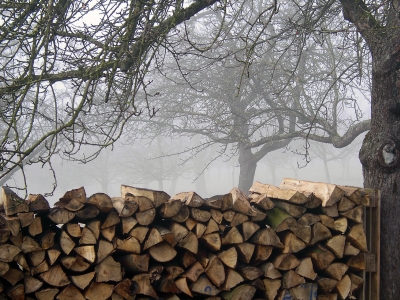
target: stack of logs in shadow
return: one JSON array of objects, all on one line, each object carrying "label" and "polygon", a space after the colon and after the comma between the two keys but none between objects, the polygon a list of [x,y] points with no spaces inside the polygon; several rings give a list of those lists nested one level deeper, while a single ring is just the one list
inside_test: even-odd
[{"label": "stack of logs in shadow", "polygon": [[280,187],[257,183],[253,185],[248,196],[235,188],[228,194],[205,199],[193,192],[180,193],[171,197],[165,192],[122,186],[122,197],[110,198],[107,194],[97,193],[87,198],[84,188],[69,191],[51,208],[42,195],[30,195],[26,202],[7,188],[3,186],[0,237],[0,299],[94,299],[229,299],[355,299],[364,282],[360,274],[365,268],[364,253],[368,252],[365,232],[363,226],[363,204],[368,201],[368,194],[359,189],[290,179],[284,179]]}]

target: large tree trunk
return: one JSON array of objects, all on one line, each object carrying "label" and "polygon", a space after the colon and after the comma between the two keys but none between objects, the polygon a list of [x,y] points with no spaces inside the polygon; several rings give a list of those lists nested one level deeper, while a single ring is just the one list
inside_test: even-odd
[{"label": "large tree trunk", "polygon": [[372,60],[371,122],[371,129],[365,138],[360,153],[360,160],[363,166],[364,186],[381,189],[381,256],[380,299],[391,300],[400,299],[400,237],[400,133],[400,21],[397,8],[399,7],[400,1],[396,0],[392,1],[386,20],[386,24],[381,24],[368,9],[362,1],[346,0],[340,0],[343,6],[344,17],[355,25],[371,50]]},{"label": "large tree trunk", "polygon": [[371,130],[365,137],[362,148],[360,152],[360,159],[363,166],[364,182],[364,186],[376,188],[381,190],[381,216],[382,221],[381,228],[381,294],[380,299],[400,299],[400,288],[399,284],[400,276],[400,186],[400,177],[399,158],[400,150],[399,146],[400,140],[400,134],[399,117],[390,112],[388,108],[395,107],[399,100],[397,93],[396,83],[400,78],[396,77],[396,70],[379,71],[374,69],[373,76],[372,107],[372,119]]},{"label": "large tree trunk", "polygon": [[[397,37],[397,49],[388,39],[381,42],[383,48],[373,52],[372,95],[372,112],[371,129],[365,138],[360,153],[360,159],[363,166],[364,186],[380,189],[382,202],[381,207],[381,282],[381,294],[380,299],[394,300],[400,298],[400,223],[400,124],[400,109],[399,105],[400,87],[400,37]],[[397,107],[398,111],[393,113]]]},{"label": "large tree trunk", "polygon": [[257,165],[257,161],[254,157],[253,153],[252,153],[250,148],[244,148],[244,147],[240,145],[239,148],[239,162],[240,168],[239,179],[239,183],[238,188],[242,191],[247,194],[249,193],[249,190],[253,183],[255,175],[255,173]]}]

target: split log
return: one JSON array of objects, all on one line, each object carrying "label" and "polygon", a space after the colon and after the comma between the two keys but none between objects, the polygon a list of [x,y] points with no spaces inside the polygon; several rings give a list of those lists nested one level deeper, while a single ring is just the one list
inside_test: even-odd
[{"label": "split log", "polygon": [[29,207],[29,211],[36,213],[45,213],[50,211],[50,206],[48,202],[42,195],[38,194],[30,194],[28,197],[27,202]]},{"label": "split log", "polygon": [[[203,198],[200,197],[197,193],[193,192],[181,192],[171,197],[171,201],[173,199],[177,199],[179,200],[186,205],[190,207],[200,207],[205,202]],[[208,200],[208,204],[212,203],[210,202],[212,201]]]},{"label": "split log", "polygon": [[157,244],[149,248],[149,253],[151,257],[155,260],[159,262],[166,262],[170,261],[177,255],[177,251],[168,243],[164,241],[162,242]]},{"label": "split log", "polygon": [[43,280],[44,281],[49,284],[56,287],[60,287],[68,285],[70,282],[61,267],[57,264],[55,264],[47,271],[41,274],[40,275],[40,276]]},{"label": "split log", "polygon": [[181,292],[185,293],[186,294],[191,297],[193,297],[193,296],[190,289],[187,284],[187,279],[183,277],[176,280],[175,283]]},{"label": "split log", "polygon": [[95,275],[95,272],[90,272],[85,274],[79,275],[70,276],[72,283],[80,289],[83,290],[91,283]]},{"label": "split log", "polygon": [[275,268],[279,270],[286,271],[296,268],[300,263],[299,259],[297,259],[297,257],[292,254],[288,253],[289,254],[278,254],[272,262]]},{"label": "split log", "polygon": [[105,300],[109,298],[112,295],[114,286],[112,284],[100,283],[99,283],[92,281],[90,285],[85,291],[84,293],[84,297],[89,300]]},{"label": "split log", "polygon": [[255,247],[254,252],[252,258],[252,264],[257,265],[267,260],[270,256],[273,250],[273,248],[272,246],[268,246],[256,244]]},{"label": "split log", "polygon": [[237,252],[235,248],[233,247],[232,247],[227,250],[223,251],[222,252],[218,254],[218,257],[221,261],[223,263],[228,267],[235,269],[237,262]]},{"label": "split log", "polygon": [[280,240],[275,231],[271,228],[264,228],[266,229],[261,229],[254,233],[250,240],[253,243],[267,246],[271,246],[279,248],[284,248],[284,246],[280,241]]},{"label": "split log", "polygon": [[130,254],[117,257],[117,259],[125,270],[130,273],[139,273],[148,272],[149,270],[149,261],[150,255],[146,253],[146,254],[142,255]]},{"label": "split log", "polygon": [[351,281],[348,275],[345,275],[338,283],[336,286],[336,290],[338,293],[340,299],[346,299],[348,296],[350,292],[351,288]]},{"label": "split log", "polygon": [[267,195],[268,194],[251,194],[250,197],[250,203],[262,209],[267,211],[273,208],[274,206],[273,202],[271,200]]},{"label": "split log", "polygon": [[322,206],[331,206],[340,200],[341,200],[345,193],[344,191],[337,186],[332,184],[316,182],[312,182],[304,180],[295,180],[297,179],[284,178],[281,183],[280,187],[283,188],[290,189],[298,191],[302,193],[306,192],[313,193],[314,195],[322,200]]},{"label": "split log", "polygon": [[94,194],[88,198],[86,202],[87,204],[95,206],[99,211],[104,213],[108,213],[113,209],[113,205],[111,199],[107,194],[103,193],[96,193]]},{"label": "split log", "polygon": [[235,270],[230,268],[226,268],[226,270],[225,277],[226,277],[225,281],[221,287],[221,290],[228,291],[235,287],[236,286],[240,283],[244,281],[244,278]]},{"label": "split log", "polygon": [[273,300],[276,298],[278,291],[281,287],[281,280],[279,279],[274,279],[264,278],[263,281],[265,288],[265,296],[267,300]]},{"label": "split log", "polygon": [[162,191],[159,191],[141,188],[137,188],[125,185],[121,185],[121,194],[123,198],[130,195],[138,197],[145,197],[151,200],[156,208],[160,206],[171,198],[168,194]]},{"label": "split log", "polygon": [[237,212],[244,214],[244,215],[253,216],[253,217],[257,215],[256,211],[251,207],[249,201],[247,197],[243,192],[236,188],[233,188],[230,192],[232,199],[232,209]]},{"label": "split log", "polygon": [[158,299],[159,298],[151,284],[149,274],[137,274],[139,275],[135,275],[132,279],[132,281],[136,283],[138,288],[137,290],[137,294],[140,294],[150,296],[150,297]]},{"label": "split log", "polygon": [[121,264],[120,263],[115,261],[111,256],[108,256],[98,264],[95,266],[96,282],[106,282],[113,281],[118,282],[122,280]]},{"label": "split log", "polygon": [[250,243],[244,242],[245,243],[240,243],[235,246],[240,260],[245,263],[250,263],[252,257],[254,252],[255,246],[255,245]]},{"label": "split log", "polygon": [[74,285],[70,284],[69,283],[61,292],[61,293],[57,295],[56,299],[59,300],[68,300],[72,299],[77,300],[84,300],[86,299],[82,294]]},{"label": "split log", "polygon": [[78,200],[82,203],[85,203],[86,201],[86,193],[84,187],[80,187],[80,188],[67,191],[61,199],[69,200],[73,199],[77,199]]},{"label": "split log", "polygon": [[259,267],[264,273],[264,277],[266,277],[270,279],[277,279],[282,277],[282,275],[275,267],[272,262],[264,262],[264,263],[259,266]]},{"label": "split log", "polygon": [[75,214],[78,220],[84,222],[88,220],[92,220],[97,217],[100,212],[100,211],[96,206],[92,206],[90,205],[80,210],[75,212]]},{"label": "split log", "polygon": [[221,294],[223,298],[223,299],[230,300],[252,300],[256,292],[256,287],[249,285],[241,285],[231,290],[233,291],[224,292]]},{"label": "split log", "polygon": [[180,210],[178,214],[172,217],[172,221],[173,220],[180,223],[185,222],[189,216],[190,212],[189,207],[185,205],[183,205]]},{"label": "split log", "polygon": [[253,193],[261,194],[265,194],[270,198],[280,199],[294,204],[304,204],[310,200],[305,196],[305,195],[294,190],[286,189],[282,189],[278,187],[266,184],[258,183],[260,182],[255,182],[249,191]]},{"label": "split log", "polygon": [[154,220],[156,215],[156,211],[155,208],[153,208],[143,211],[135,213],[135,217],[137,221],[140,225],[145,226],[150,225]]},{"label": "split log", "polygon": [[288,229],[297,227],[297,221],[289,214],[285,211],[279,208],[274,208],[270,210],[269,210],[265,220],[266,220],[266,223],[270,226],[277,232],[288,230]]},{"label": "split log", "polygon": [[197,281],[193,283],[191,287],[191,291],[202,295],[209,295],[214,296],[218,294],[220,292],[219,289],[214,286],[209,280],[206,275],[202,274],[204,275],[199,276],[199,278]]},{"label": "split log", "polygon": [[114,208],[118,213],[119,216],[123,218],[131,217],[137,210],[138,209],[138,205],[136,202],[132,201],[125,201],[127,200],[126,198],[118,197],[113,197],[112,199],[111,197],[112,204]]},{"label": "split log", "polygon": [[329,277],[339,281],[341,281],[343,277],[347,271],[348,270],[348,266],[346,264],[337,262],[338,263],[333,263],[323,270],[325,274]]},{"label": "split log", "polygon": [[368,250],[366,236],[363,226],[363,224],[357,224],[352,227],[350,231],[347,235],[348,240],[349,239],[353,246],[364,252],[368,252]]},{"label": "split log", "polygon": [[64,224],[69,222],[75,217],[75,213],[74,213],[63,208],[52,208],[49,214],[47,215],[49,219],[53,221],[56,224]]},{"label": "split log", "polygon": [[33,293],[40,289],[43,285],[43,282],[39,280],[34,277],[27,275],[24,279],[25,293],[28,294]]},{"label": "split log", "polygon": [[21,250],[20,248],[10,244],[2,244],[4,245],[0,245],[0,261],[8,263],[12,261],[17,254],[21,252]]},{"label": "split log", "polygon": [[313,266],[311,258],[305,258],[301,260],[300,263],[295,270],[297,274],[301,275],[303,277],[307,278],[311,280],[315,280],[316,276],[317,278],[317,273],[314,272]]},{"label": "split log", "polygon": [[306,247],[306,244],[294,234],[292,233],[288,232],[283,235],[282,242],[284,246],[284,248],[282,251],[282,253],[296,253],[302,250]]},{"label": "split log", "polygon": [[286,271],[282,279],[282,287],[286,289],[289,289],[305,283],[305,279],[292,270]]},{"label": "split log", "polygon": [[0,204],[0,208],[4,209],[6,215],[9,216],[19,213],[24,212],[29,212],[29,208],[28,204],[25,200],[21,198],[9,188],[4,186],[3,186],[1,191]]},{"label": "split log", "polygon": [[306,211],[308,209],[302,206],[295,205],[287,202],[274,199],[272,200],[276,208],[280,208],[285,211],[293,217],[296,218],[300,218]]}]

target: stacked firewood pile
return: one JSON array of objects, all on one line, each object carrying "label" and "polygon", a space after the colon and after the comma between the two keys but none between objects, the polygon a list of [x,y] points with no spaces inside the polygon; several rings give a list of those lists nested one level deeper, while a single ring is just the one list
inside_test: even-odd
[{"label": "stacked firewood pile", "polygon": [[121,186],[122,197],[110,198],[107,194],[97,193],[87,198],[84,188],[68,191],[51,209],[43,195],[30,195],[26,202],[6,187],[2,188],[0,240],[0,299],[94,299],[294,299],[355,299],[364,282],[359,273],[365,269],[364,253],[368,251],[363,222],[363,205],[369,201],[368,194],[359,189],[288,179],[284,179],[280,188],[256,182],[247,196],[235,187],[229,194],[203,199],[194,192],[184,192],[171,197],[164,192]]}]

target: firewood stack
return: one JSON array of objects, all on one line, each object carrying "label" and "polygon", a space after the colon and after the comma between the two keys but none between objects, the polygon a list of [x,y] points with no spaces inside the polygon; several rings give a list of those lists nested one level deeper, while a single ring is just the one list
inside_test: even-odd
[{"label": "firewood stack", "polygon": [[284,179],[280,188],[256,182],[251,188],[249,197],[234,187],[229,194],[203,199],[194,192],[184,192],[171,197],[164,192],[121,186],[122,197],[110,198],[107,194],[97,193],[87,198],[84,188],[69,191],[51,209],[44,196],[31,194],[26,202],[6,187],[2,188],[2,206],[0,234],[0,299],[94,299],[266,299],[292,299],[335,299],[356,299],[357,291],[364,284],[360,273],[366,268],[364,254],[368,252],[365,232],[363,226],[363,207],[370,199],[362,189],[288,179]]}]

